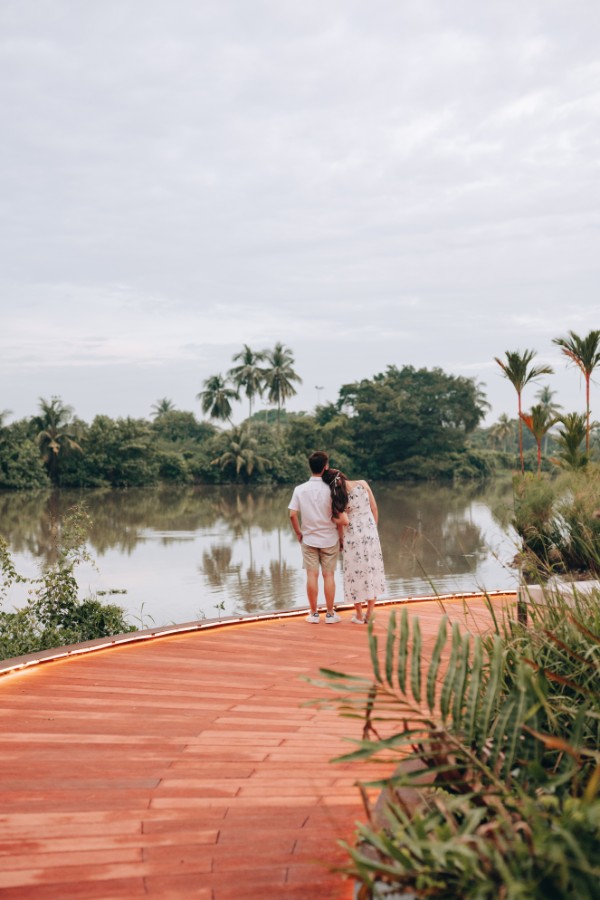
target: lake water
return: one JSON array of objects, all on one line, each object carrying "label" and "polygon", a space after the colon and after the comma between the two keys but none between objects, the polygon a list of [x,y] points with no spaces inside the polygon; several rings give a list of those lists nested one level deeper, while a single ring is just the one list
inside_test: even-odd
[{"label": "lake water", "polygon": [[[127,609],[134,624],[144,627],[307,606],[299,546],[289,523],[287,509],[293,487],[246,487],[234,486],[178,488],[162,487],[150,489],[52,492],[45,494],[0,494],[0,533],[9,543],[18,572],[32,578],[54,560],[52,530],[71,506],[84,503],[93,522],[88,545],[98,569],[86,564],[77,570],[77,579],[83,593],[119,588],[127,592],[113,599]],[[484,487],[477,485],[454,486],[373,484],[380,514],[380,530],[389,598],[482,590],[516,589],[518,578],[510,563],[516,552],[516,540],[508,525],[513,498],[510,483],[498,481]],[[21,604],[26,594],[16,586],[4,601],[5,610]],[[338,601],[343,600],[341,564],[337,571]]]}]

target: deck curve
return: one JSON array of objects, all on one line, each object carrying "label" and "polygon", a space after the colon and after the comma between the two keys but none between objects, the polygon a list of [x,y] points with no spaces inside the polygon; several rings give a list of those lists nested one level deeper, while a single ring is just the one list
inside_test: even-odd
[{"label": "deck curve", "polygon": [[[297,616],[231,623],[227,627],[195,629],[55,659],[51,664],[14,668],[0,680],[0,898],[26,900],[49,898],[131,898],[147,896],[217,900],[306,897],[351,898],[353,886],[331,870],[345,859],[337,840],[352,841],[355,821],[363,817],[356,781],[373,776],[375,770],[364,765],[330,764],[329,760],[347,748],[345,738],[358,737],[359,723],[340,718],[333,709],[304,705],[318,693],[303,677],[317,676],[320,666],[361,674],[370,672],[366,629],[350,624],[351,612],[342,612],[342,622],[332,627],[308,625]],[[468,599],[443,599],[443,610],[472,629],[487,630],[491,625],[487,602],[470,594]],[[442,610],[441,601],[411,603],[410,614],[419,615],[425,642],[434,640]],[[376,630],[384,632],[393,603],[378,607]],[[497,594],[493,604],[514,603],[514,595]]]}]

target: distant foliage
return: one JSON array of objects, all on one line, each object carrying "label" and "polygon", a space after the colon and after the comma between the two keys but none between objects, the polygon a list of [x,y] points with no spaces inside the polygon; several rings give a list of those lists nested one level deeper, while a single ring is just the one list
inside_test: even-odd
[{"label": "distant foliage", "polygon": [[[371,379],[343,386],[340,392],[339,408],[349,413],[347,423],[355,460],[360,470],[368,477],[390,479],[452,477],[457,468],[458,458],[466,453],[468,437],[482,419],[485,413],[480,390],[473,379],[448,375],[438,368],[432,370],[390,366],[385,372]],[[486,464],[480,460],[475,466],[479,474],[485,474]]]},{"label": "distant foliage", "polygon": [[41,456],[37,442],[30,435],[30,430],[27,423],[21,421],[9,426],[0,427],[0,489],[7,489],[16,490],[49,487],[50,481]]},{"label": "distant foliage", "polygon": [[[486,455],[468,441],[488,406],[480,387],[473,379],[447,375],[440,370],[388,367],[386,372],[342,388],[337,402],[317,407],[314,414],[286,412],[283,404],[294,392],[300,377],[292,369],[293,357],[289,349],[277,344],[275,350],[262,356],[245,347],[241,366],[231,370],[238,389],[245,389],[250,413],[252,402],[263,393],[276,408],[253,413],[239,426],[218,427],[210,421],[198,421],[192,412],[177,410],[167,397],[153,405],[150,420],[97,415],[90,425],[78,419],[58,397],[43,403],[41,415],[0,428],[0,487],[15,489],[56,485],[60,487],[121,487],[147,486],[162,482],[181,484],[232,482],[257,483],[296,482],[307,477],[307,456],[316,449],[327,449],[333,463],[352,475],[378,480],[483,478],[493,471]],[[227,421],[235,398],[225,379],[213,378],[201,397],[206,412],[214,420]]]}]

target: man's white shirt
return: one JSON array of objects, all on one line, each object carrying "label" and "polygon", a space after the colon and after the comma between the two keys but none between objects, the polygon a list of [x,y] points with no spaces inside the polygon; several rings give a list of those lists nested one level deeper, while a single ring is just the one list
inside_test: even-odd
[{"label": "man's white shirt", "polygon": [[326,548],[334,546],[338,540],[337,526],[331,520],[332,513],[331,496],[330,488],[325,483],[320,476],[315,476],[295,488],[288,508],[300,513],[302,536],[303,543],[309,546],[320,548]]}]

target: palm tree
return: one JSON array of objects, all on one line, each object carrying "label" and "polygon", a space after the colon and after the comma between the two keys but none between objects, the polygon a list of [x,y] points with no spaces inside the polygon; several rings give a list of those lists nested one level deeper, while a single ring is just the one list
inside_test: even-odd
[{"label": "palm tree", "polygon": [[486,414],[492,409],[491,405],[484,390],[487,384],[478,382],[474,377],[472,380],[474,387],[475,394],[474,395],[474,401],[477,408],[481,414],[480,418],[484,418]]},{"label": "palm tree", "polygon": [[493,441],[497,441],[503,448],[505,453],[507,450],[507,441],[514,433],[514,420],[510,419],[506,413],[505,413],[500,416],[498,420],[490,429],[489,434]]},{"label": "palm tree", "polygon": [[559,448],[558,459],[553,461],[564,468],[573,469],[581,469],[587,464],[588,456],[582,452],[581,448],[586,436],[587,431],[585,415],[572,412],[559,417],[558,420],[563,427],[558,429],[557,441]]},{"label": "palm tree", "polygon": [[292,368],[294,360],[291,350],[285,347],[281,343],[277,343],[272,351],[266,351],[266,358],[270,366],[265,371],[265,381],[268,392],[268,398],[271,403],[277,404],[278,415],[277,419],[279,427],[281,408],[285,401],[297,393],[291,382],[302,383],[302,379]]},{"label": "palm tree", "polygon": [[41,451],[43,460],[51,480],[55,485],[59,482],[59,458],[60,454],[74,450],[82,452],[82,448],[77,441],[78,436],[76,427],[72,419],[73,411],[71,407],[64,405],[59,397],[53,396],[50,402],[40,397],[39,404],[41,413],[32,419],[32,424],[37,430],[37,438]]},{"label": "palm tree", "polygon": [[[556,395],[557,391],[552,391],[549,385],[544,385],[537,391],[535,396],[539,399],[539,404],[547,410],[548,414],[556,419],[560,414],[562,408],[561,404],[554,402],[553,397]],[[547,453],[548,433],[547,431],[544,441],[544,452]]]},{"label": "palm tree", "polygon": [[231,401],[240,399],[237,389],[228,386],[227,382],[221,374],[208,377],[203,383],[204,390],[197,394],[197,399],[201,400],[202,413],[208,413],[211,418],[219,420],[231,422],[231,414],[232,410]]},{"label": "palm tree", "polygon": [[244,344],[243,350],[233,356],[233,361],[239,361],[240,365],[234,367],[229,370],[228,374],[232,379],[238,390],[243,387],[249,403],[249,418],[251,418],[253,401],[256,396],[262,396],[265,383],[265,371],[257,365],[267,357],[265,351],[254,352],[248,345]]},{"label": "palm tree", "polygon": [[553,399],[557,392],[552,390],[549,385],[543,385],[536,393],[535,395],[541,405],[552,415],[558,415],[562,408],[561,404],[556,403]]},{"label": "palm tree", "polygon": [[590,382],[593,371],[600,363],[600,330],[592,330],[586,337],[582,338],[573,331],[569,331],[569,338],[553,338],[553,343],[560,347],[564,355],[581,370],[585,378],[586,390],[586,453],[589,457],[591,428],[590,417]]},{"label": "palm tree", "polygon": [[157,401],[151,408],[153,412],[153,418],[157,419],[166,414],[175,410],[175,404],[169,399],[165,397]]},{"label": "palm tree", "polygon": [[545,374],[554,374],[550,366],[529,366],[536,352],[532,350],[526,350],[522,353],[515,351],[505,351],[506,361],[503,361],[497,357],[494,358],[503,371],[504,376],[512,383],[517,393],[518,401],[518,423],[519,453],[522,473],[524,473],[524,465],[522,435],[522,391],[527,384]]},{"label": "palm tree", "polygon": [[541,471],[542,441],[545,436],[551,427],[558,421],[556,417],[551,416],[546,407],[541,404],[537,404],[532,407],[529,414],[521,412],[520,417],[536,440],[537,448],[538,475]]},{"label": "palm tree", "polygon": [[238,479],[241,475],[246,479],[250,477],[255,469],[261,473],[270,460],[260,454],[257,442],[252,436],[247,427],[242,426],[232,429],[223,436],[227,443],[222,453],[216,458],[211,461],[211,465],[219,465],[220,469],[233,468]]}]

